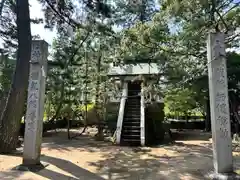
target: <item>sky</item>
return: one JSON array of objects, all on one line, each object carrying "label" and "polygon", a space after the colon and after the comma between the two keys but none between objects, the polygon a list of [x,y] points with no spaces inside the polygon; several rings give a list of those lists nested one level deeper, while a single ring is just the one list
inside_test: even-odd
[{"label": "sky", "polygon": [[[52,44],[53,39],[56,35],[56,32],[45,29],[43,24],[37,24],[39,25],[32,24],[31,27],[31,31],[32,35],[38,35],[50,45]],[[43,14],[41,5],[36,1],[38,0],[31,0],[29,1],[30,7],[30,14],[31,18],[44,18],[44,14]]]}]

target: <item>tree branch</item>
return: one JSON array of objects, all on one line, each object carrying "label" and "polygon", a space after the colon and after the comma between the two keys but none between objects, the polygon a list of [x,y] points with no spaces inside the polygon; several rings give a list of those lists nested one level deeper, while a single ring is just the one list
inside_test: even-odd
[{"label": "tree branch", "polygon": [[228,32],[228,27],[224,19],[223,18],[223,17],[217,9],[215,9],[216,12],[220,18],[220,19],[224,25],[226,29],[226,32]]},{"label": "tree branch", "polygon": [[238,33],[228,38],[225,42],[225,43],[229,43],[235,39],[236,37],[240,36],[240,33]]},{"label": "tree branch", "polygon": [[238,2],[232,7],[221,16],[224,16],[229,12],[234,9],[234,8],[239,7],[240,3],[240,1]]},{"label": "tree branch", "polygon": [[0,17],[2,17],[2,13],[4,5],[6,0],[2,0],[0,6]]},{"label": "tree branch", "polygon": [[231,0],[229,3],[229,0],[226,0],[226,1],[222,3],[222,5],[217,8],[218,12],[221,8],[223,8],[231,4],[234,0]]},{"label": "tree branch", "polygon": [[52,3],[51,4],[50,0],[45,0],[45,1],[47,4],[55,14],[56,15],[62,20],[69,25],[75,27],[75,28],[79,28],[86,29],[86,27],[85,27],[81,24],[72,19],[64,13],[64,16],[57,10],[56,9]]}]

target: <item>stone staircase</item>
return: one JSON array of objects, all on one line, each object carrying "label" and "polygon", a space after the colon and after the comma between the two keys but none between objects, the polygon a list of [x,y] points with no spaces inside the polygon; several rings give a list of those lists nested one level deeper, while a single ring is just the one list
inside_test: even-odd
[{"label": "stone staircase", "polygon": [[129,84],[128,91],[128,96],[125,107],[124,117],[122,126],[121,141],[121,145],[132,146],[140,146],[140,100],[140,96],[137,95],[140,93],[140,85],[133,84]]}]

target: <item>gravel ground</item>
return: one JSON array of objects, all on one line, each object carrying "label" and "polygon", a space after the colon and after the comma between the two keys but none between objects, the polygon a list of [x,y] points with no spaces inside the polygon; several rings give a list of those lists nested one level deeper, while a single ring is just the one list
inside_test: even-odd
[{"label": "gravel ground", "polygon": [[[67,136],[66,131],[60,130],[47,133],[43,140],[41,161],[48,164],[46,168],[36,173],[12,170],[22,162],[21,147],[17,153],[12,155],[0,155],[0,180],[10,179],[25,180],[41,180],[45,179],[62,180],[76,179],[87,180],[122,180],[126,179],[137,180],[195,180],[204,179],[204,175],[212,169],[213,169],[211,143],[210,135],[199,131],[193,131],[189,132],[183,131],[174,133],[176,139],[175,143],[162,145],[157,147],[131,148],[115,146],[108,142],[100,142],[94,140],[93,135],[97,129],[91,128],[86,133],[74,140],[67,140]],[[240,168],[240,151],[238,146],[234,144],[234,164],[236,169]],[[72,134],[77,133],[74,130]]]}]

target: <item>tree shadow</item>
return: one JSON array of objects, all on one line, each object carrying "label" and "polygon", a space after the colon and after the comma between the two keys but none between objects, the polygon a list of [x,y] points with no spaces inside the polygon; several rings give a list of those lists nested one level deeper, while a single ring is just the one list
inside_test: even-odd
[{"label": "tree shadow", "polygon": [[[69,179],[76,180],[80,179],[89,180],[104,180],[103,178],[85,169],[84,169],[77,165],[67,160],[54,157],[50,156],[42,155],[41,157],[41,161],[50,164],[46,168],[39,171],[30,171],[33,173],[46,178],[51,179],[57,179],[62,180]],[[7,172],[0,173],[0,178],[1,180],[16,179],[25,173],[23,172],[25,171],[19,171],[15,169],[18,167],[14,167],[11,171]],[[19,154],[15,154],[13,155],[19,156]],[[58,168],[49,167],[54,166]]]},{"label": "tree shadow", "polygon": [[3,180],[9,180],[18,179],[23,173],[24,172],[17,171],[13,171],[15,172],[11,171],[9,172],[0,172],[0,179]]},{"label": "tree shadow", "polygon": [[41,157],[41,160],[55,166],[61,170],[66,172],[71,175],[67,175],[54,171],[53,171],[50,169],[45,169],[38,172],[35,173],[46,178],[51,179],[74,179],[99,180],[103,180],[103,178],[87,170],[82,168],[75,164],[67,160],[54,157],[50,156],[45,156],[45,155]]},{"label": "tree shadow", "polygon": [[106,152],[109,151],[109,148],[120,148],[120,147],[115,145],[112,143],[108,141],[98,141],[92,136],[86,133],[85,133],[78,137],[74,139],[70,140],[67,139],[67,132],[58,132],[57,136],[52,136],[44,137],[43,140],[42,146],[43,148],[52,149],[60,151],[72,151],[73,149],[81,152],[82,151],[92,152],[92,153],[100,151],[102,152]]},{"label": "tree shadow", "polygon": [[167,151],[168,150],[174,151],[181,154],[193,155],[193,154],[199,157],[203,156],[207,157],[212,158],[212,144],[210,143],[201,143],[201,145],[189,144],[188,144],[181,142],[175,142],[169,145],[164,147]]},{"label": "tree shadow", "polygon": [[[67,138],[67,132],[60,132],[59,130],[57,134],[53,132],[49,132],[50,135],[47,136],[43,138],[43,142],[42,146],[43,148],[52,149],[60,151],[70,151],[74,149],[79,151],[96,152],[100,151],[103,152],[108,152],[110,148],[111,149],[119,149],[120,147],[115,145],[112,143],[108,141],[96,141],[94,137],[87,133],[85,133],[75,139],[69,140]],[[189,131],[177,132],[173,132],[174,140],[177,141],[194,140],[201,141],[207,141],[211,138],[211,134],[207,133],[197,130],[196,131],[188,130]],[[167,144],[162,144],[165,145]]]},{"label": "tree shadow", "polygon": [[[212,163],[211,156],[206,156],[204,151],[201,151],[205,148],[194,146],[195,153],[189,155],[189,149],[183,150],[179,152],[175,150],[174,145],[166,148],[177,153],[174,157],[165,155],[159,156],[150,152],[136,152],[132,150],[126,151],[119,150],[108,154],[103,156],[103,160],[96,162],[89,162],[89,165],[92,166],[97,167],[99,174],[109,180],[132,179],[158,179],[165,180],[186,179],[190,177],[190,179],[204,179],[204,174],[212,168]],[[199,166],[199,160],[204,158],[204,162],[201,162]]]},{"label": "tree shadow", "polygon": [[[197,145],[195,144],[189,144],[181,142],[177,142],[159,147],[152,147],[147,151],[140,148],[134,148],[115,146],[108,142],[99,142],[94,140],[94,138],[88,135],[83,135],[77,140],[64,140],[59,136],[54,139],[45,139],[45,148],[56,149],[58,150],[69,151],[73,150],[89,152],[105,152],[101,154],[101,160],[95,161],[96,160],[88,161],[89,166],[96,168],[98,173],[95,174],[67,160],[42,154],[41,160],[50,164],[50,167],[35,173],[41,176],[51,179],[93,179],[100,180],[105,179],[109,180],[132,179],[174,180],[179,179],[189,179],[193,180],[204,179],[204,175],[213,169],[212,146],[210,142],[204,142]],[[1,179],[17,179],[17,174],[4,173],[4,178],[0,178]],[[234,164],[235,168],[240,168],[240,156],[234,158]],[[77,158],[81,161],[81,152]],[[18,153],[15,155],[18,156],[22,154]],[[51,168],[51,165],[57,168]]]}]

